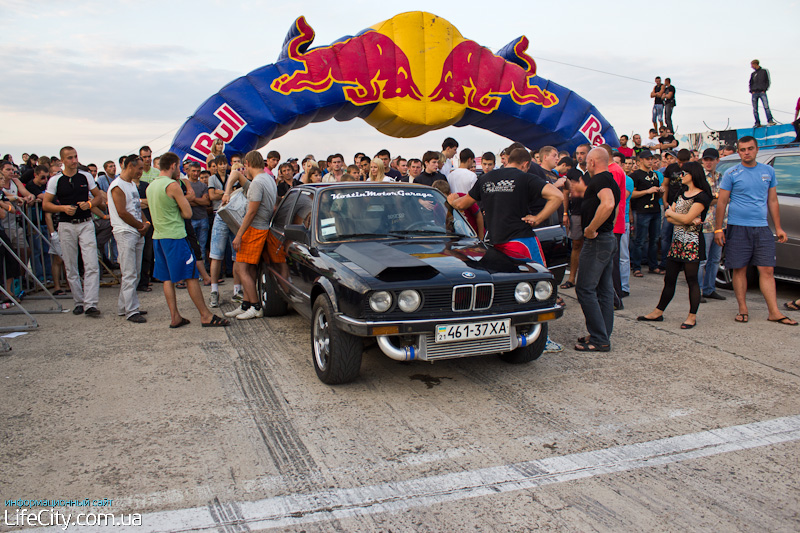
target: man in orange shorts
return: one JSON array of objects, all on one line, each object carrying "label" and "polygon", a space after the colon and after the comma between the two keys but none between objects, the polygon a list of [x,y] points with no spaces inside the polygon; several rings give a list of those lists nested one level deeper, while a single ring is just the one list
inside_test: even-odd
[{"label": "man in orange shorts", "polygon": [[263,317],[263,311],[256,290],[256,266],[260,261],[269,230],[269,224],[277,196],[277,186],[274,178],[268,174],[263,172],[264,166],[263,156],[257,151],[252,151],[245,155],[244,161],[246,177],[251,180],[247,194],[248,204],[246,213],[232,245],[237,254],[234,269],[238,274],[244,294],[244,299],[240,307],[227,313],[226,317],[235,317],[240,320]]}]

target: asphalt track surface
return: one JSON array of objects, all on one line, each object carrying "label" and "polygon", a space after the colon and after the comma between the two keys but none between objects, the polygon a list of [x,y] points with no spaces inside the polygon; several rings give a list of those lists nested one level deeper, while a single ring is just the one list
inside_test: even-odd
[{"label": "asphalt track surface", "polygon": [[[561,291],[567,302],[566,316],[552,324],[551,337],[568,348],[525,366],[506,365],[494,357],[407,364],[389,360],[374,345],[366,351],[358,382],[333,388],[316,380],[310,354],[309,325],[298,315],[236,322],[228,329],[203,329],[185,291],[179,292],[179,306],[193,324],[171,331],[161,289],[141,296],[149,323],[133,324],[113,315],[118,288],[101,288],[101,319],[71,315],[36,315],[40,330],[10,341],[14,351],[0,358],[0,498],[114,499],[108,513],[142,513],[142,525],[130,531],[456,531],[470,529],[485,531],[565,530],[570,531],[797,531],[800,527],[800,408],[799,329],[766,322],[766,307],[757,290],[749,291],[750,324],[735,324],[736,305],[729,290],[729,300],[701,305],[696,329],[679,330],[688,308],[686,286],[681,282],[663,323],[638,323],[635,316],[651,311],[657,301],[663,277],[650,275],[631,279],[633,292],[618,313],[610,353],[584,354],[570,348],[585,331],[573,289]],[[798,286],[780,284],[779,302],[798,296]],[[1,316],[3,324],[22,322],[20,317]],[[47,302],[28,301],[29,307],[47,307]],[[222,295],[229,298],[232,285],[228,279]]]}]

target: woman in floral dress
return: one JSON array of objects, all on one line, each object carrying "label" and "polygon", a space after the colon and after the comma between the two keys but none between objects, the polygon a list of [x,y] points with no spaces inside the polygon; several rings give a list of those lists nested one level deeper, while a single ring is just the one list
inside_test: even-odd
[{"label": "woman in floral dress", "polygon": [[712,195],[702,165],[696,162],[689,162],[683,165],[681,179],[683,189],[672,206],[665,211],[665,218],[675,226],[672,242],[667,256],[664,286],[657,308],[649,314],[637,317],[641,321],[663,321],[663,314],[674,295],[678,275],[683,269],[689,289],[690,310],[687,319],[680,325],[681,329],[692,329],[696,324],[696,315],[701,297],[698,276],[700,262],[705,259],[705,247],[703,239],[702,224],[712,200]]}]

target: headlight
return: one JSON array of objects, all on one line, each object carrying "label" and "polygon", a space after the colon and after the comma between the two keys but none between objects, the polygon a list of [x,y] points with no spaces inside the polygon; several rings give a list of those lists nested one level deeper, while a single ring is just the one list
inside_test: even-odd
[{"label": "headlight", "polygon": [[390,293],[385,291],[379,291],[371,295],[369,301],[371,309],[374,311],[382,313],[388,311],[392,304],[392,297]]},{"label": "headlight", "polygon": [[398,297],[398,307],[405,312],[413,312],[417,310],[421,303],[421,295],[415,290],[403,290]]},{"label": "headlight", "polygon": [[528,302],[531,298],[533,294],[533,290],[529,282],[521,282],[517,284],[514,292],[515,300],[520,304]]},{"label": "headlight", "polygon": [[540,281],[536,283],[535,290],[535,296],[537,300],[541,301],[546,300],[550,298],[553,292],[553,287],[551,283],[546,281]]}]

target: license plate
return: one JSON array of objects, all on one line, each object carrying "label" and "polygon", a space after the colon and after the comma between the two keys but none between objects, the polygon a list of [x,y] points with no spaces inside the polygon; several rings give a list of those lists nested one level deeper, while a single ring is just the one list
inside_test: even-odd
[{"label": "license plate", "polygon": [[439,343],[464,341],[477,339],[508,336],[510,329],[510,319],[471,323],[437,325],[436,332],[435,342]]}]

